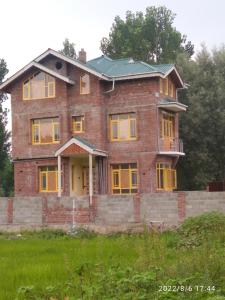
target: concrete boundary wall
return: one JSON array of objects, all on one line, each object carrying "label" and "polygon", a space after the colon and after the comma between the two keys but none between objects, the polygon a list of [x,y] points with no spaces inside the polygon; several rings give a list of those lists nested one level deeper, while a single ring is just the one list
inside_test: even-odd
[{"label": "concrete boundary wall", "polygon": [[185,218],[198,215],[205,212],[216,211],[225,212],[225,192],[219,192],[192,191],[188,192],[183,192],[155,193],[131,195],[98,195],[93,197],[93,204],[89,206],[89,196],[77,197],[62,197],[60,198],[52,196],[28,197],[0,198],[0,230],[7,230],[11,228],[36,228],[46,226],[50,226],[64,228],[70,228],[74,224],[87,224],[103,228],[107,226],[123,226],[127,225],[136,226],[137,224],[162,223],[166,226],[176,226],[183,222]]}]

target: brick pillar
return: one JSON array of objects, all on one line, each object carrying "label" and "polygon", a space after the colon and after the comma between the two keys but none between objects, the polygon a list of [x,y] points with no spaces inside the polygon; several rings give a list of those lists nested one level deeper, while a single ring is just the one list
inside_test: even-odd
[{"label": "brick pillar", "polygon": [[140,198],[140,194],[136,194],[136,196],[135,194],[133,198],[134,204],[134,219],[136,223],[140,223],[141,222],[140,207],[141,202],[140,204],[141,199]]},{"label": "brick pillar", "polygon": [[8,224],[12,224],[13,222],[13,199],[8,199],[7,208],[7,222]]},{"label": "brick pillar", "polygon": [[89,207],[90,213],[90,222],[93,223],[94,223],[97,211],[97,197],[95,194],[92,198],[92,203]]},{"label": "brick pillar", "polygon": [[42,225],[45,225],[47,222],[47,214],[48,206],[47,197],[42,197]]},{"label": "brick pillar", "polygon": [[185,196],[185,192],[178,192],[177,195],[178,212],[178,222],[181,223],[184,221],[186,214],[186,209]]}]

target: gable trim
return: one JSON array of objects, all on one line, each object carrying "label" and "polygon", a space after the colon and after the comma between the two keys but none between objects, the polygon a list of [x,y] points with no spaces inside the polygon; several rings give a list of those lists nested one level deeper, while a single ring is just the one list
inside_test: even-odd
[{"label": "gable trim", "polygon": [[89,153],[93,155],[105,156],[105,157],[107,156],[107,152],[98,149],[94,149],[88,146],[84,143],[73,137],[63,145],[55,152],[55,156],[59,156],[65,150],[70,146],[73,144],[75,144],[77,145]]},{"label": "gable trim", "polygon": [[76,83],[68,78],[68,77],[61,75],[54,71],[34,61],[32,61],[32,62],[28,64],[23,68],[17,72],[0,85],[0,90],[6,87],[20,76],[27,71],[32,67],[35,67],[40,70],[47,73],[52,76],[57,78],[67,83],[74,85]]}]

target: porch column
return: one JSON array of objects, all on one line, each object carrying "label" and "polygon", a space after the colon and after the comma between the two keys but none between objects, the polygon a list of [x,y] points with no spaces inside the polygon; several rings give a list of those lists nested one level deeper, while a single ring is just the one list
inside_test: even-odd
[{"label": "porch column", "polygon": [[58,197],[61,197],[61,157],[62,156],[58,155]]},{"label": "porch column", "polygon": [[92,154],[89,153],[89,191],[90,203],[92,206],[93,190],[93,159]]}]

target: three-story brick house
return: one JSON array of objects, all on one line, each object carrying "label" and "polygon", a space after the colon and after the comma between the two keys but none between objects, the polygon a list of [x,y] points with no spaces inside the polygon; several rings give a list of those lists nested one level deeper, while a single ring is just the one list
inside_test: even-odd
[{"label": "three-story brick house", "polygon": [[177,101],[177,89],[185,87],[174,65],[151,65],[131,59],[125,59],[113,60],[103,55],[86,63],[86,54],[84,50],[80,51],[78,60],[71,59],[53,50],[49,49],[0,85],[0,91],[11,94],[12,112],[12,153],[14,165],[15,195],[20,196],[24,195],[28,196],[46,193],[55,193],[59,195],[76,196],[89,194],[92,201],[92,194],[128,194],[161,191],[170,191],[176,188],[176,172],[175,168],[178,158],[184,154],[178,131],[178,113],[186,110],[186,106]]}]

